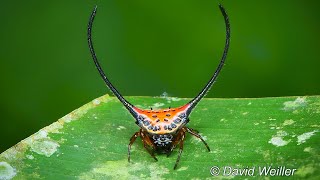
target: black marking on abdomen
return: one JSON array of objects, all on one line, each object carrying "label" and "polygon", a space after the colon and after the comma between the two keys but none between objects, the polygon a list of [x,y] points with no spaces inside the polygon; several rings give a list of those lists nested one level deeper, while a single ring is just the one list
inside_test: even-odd
[{"label": "black marking on abdomen", "polygon": [[144,121],[143,122],[144,126],[149,126],[150,125],[150,121],[146,120]]},{"label": "black marking on abdomen", "polygon": [[171,122],[171,127],[174,128],[178,127],[175,125],[177,124],[172,123]]},{"label": "black marking on abdomen", "polygon": [[176,120],[175,118],[173,122],[177,124],[178,124],[182,121],[181,120],[180,118],[176,118]]},{"label": "black marking on abdomen", "polygon": [[159,125],[158,126],[154,126],[153,129],[153,131],[159,131],[161,129]]}]

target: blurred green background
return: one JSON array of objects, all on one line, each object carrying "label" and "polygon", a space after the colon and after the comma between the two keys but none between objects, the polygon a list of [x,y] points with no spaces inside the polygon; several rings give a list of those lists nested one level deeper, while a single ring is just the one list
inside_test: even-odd
[{"label": "blurred green background", "polygon": [[[93,35],[96,52],[109,78],[124,96],[159,96],[166,91],[170,96],[185,97],[194,97],[209,79],[217,65],[224,47],[225,25],[216,0],[161,0],[156,1],[144,0],[67,1],[14,0],[0,2],[1,28],[0,28],[1,44],[0,50],[1,68],[0,74],[1,82],[0,153],[31,134],[91,100],[106,93],[110,93],[97,73],[88,50],[86,33],[87,21],[94,5],[98,4],[98,13],[94,24]],[[320,60],[319,56],[320,38],[320,20],[319,1],[286,0],[278,1],[274,0],[262,1],[245,0],[239,1],[226,0],[222,2],[230,17],[231,25],[231,44],[227,62],[217,82],[207,96],[220,98],[307,95],[320,95]]]}]

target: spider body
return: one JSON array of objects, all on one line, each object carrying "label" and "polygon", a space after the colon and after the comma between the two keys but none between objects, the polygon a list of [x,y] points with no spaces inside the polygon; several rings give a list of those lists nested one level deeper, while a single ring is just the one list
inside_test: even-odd
[{"label": "spider body", "polygon": [[168,157],[175,147],[179,146],[179,152],[178,157],[174,166],[175,170],[180,160],[181,154],[183,150],[184,142],[186,133],[189,133],[201,140],[209,151],[211,150],[202,137],[198,133],[198,132],[186,126],[189,121],[189,116],[195,107],[205,95],[214,83],[224,64],[228,52],[230,36],[230,26],[228,17],[222,5],[219,5],[221,11],[225,21],[226,27],[226,39],[224,51],[222,57],[218,66],[212,77],[198,95],[192,99],[189,103],[177,108],[172,108],[156,110],[146,110],[137,108],[125,99],[112,84],[106,76],[99,63],[94,50],[91,35],[92,26],[96,13],[97,7],[95,7],[90,17],[88,27],[88,42],[90,51],[95,65],[106,84],[113,93],[126,108],[133,117],[140,129],[131,137],[128,147],[128,160],[130,163],[130,152],[132,145],[139,136],[143,143],[144,147],[152,157],[156,160],[155,153],[165,153]]}]

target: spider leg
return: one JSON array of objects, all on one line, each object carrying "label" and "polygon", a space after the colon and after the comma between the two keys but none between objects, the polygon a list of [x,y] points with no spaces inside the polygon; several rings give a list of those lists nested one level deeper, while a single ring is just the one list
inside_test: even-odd
[{"label": "spider leg", "polygon": [[134,143],[138,136],[139,138],[140,134],[140,131],[135,133],[134,134],[130,139],[130,142],[128,146],[128,162],[130,162],[130,153],[132,144]]},{"label": "spider leg", "polygon": [[[144,134],[144,133],[141,129],[140,131],[141,137],[144,147],[153,158],[157,161],[159,160],[155,157],[154,152],[154,148],[155,150],[154,144],[153,144],[148,136]],[[152,148],[152,150],[149,149],[148,146]]]},{"label": "spider leg", "polygon": [[174,166],[174,171],[176,169],[178,164],[180,160],[181,155],[183,150],[183,146],[185,135],[185,131],[181,131],[181,139],[179,143],[179,152],[176,162]]},{"label": "spider leg", "polygon": [[192,135],[200,139],[204,144],[208,150],[209,152],[210,150],[210,149],[208,145],[201,136],[202,135],[199,135],[196,131],[191,128],[186,127],[187,131]]},{"label": "spider leg", "polygon": [[147,146],[147,143],[143,141],[144,147],[153,158],[157,161],[159,160],[155,157],[154,152],[155,151],[151,151]]},{"label": "spider leg", "polygon": [[166,152],[168,158],[170,156],[173,150],[176,146],[177,145],[172,145],[170,149],[168,149],[170,150]]}]

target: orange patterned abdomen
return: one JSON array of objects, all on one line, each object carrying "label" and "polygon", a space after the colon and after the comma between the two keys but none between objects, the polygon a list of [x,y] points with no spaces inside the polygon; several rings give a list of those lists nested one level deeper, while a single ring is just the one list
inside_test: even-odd
[{"label": "orange patterned abdomen", "polygon": [[138,125],[146,131],[152,134],[166,134],[174,132],[184,126],[187,122],[186,113],[187,108],[188,110],[189,104],[185,105],[178,108],[167,109],[155,110],[142,110],[135,107],[134,108],[135,110],[138,114]]}]

